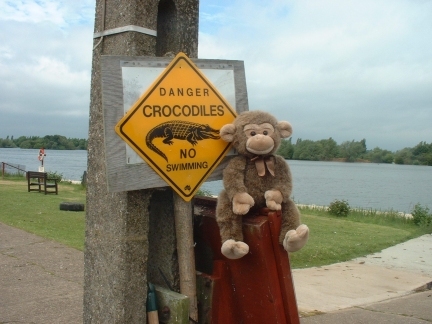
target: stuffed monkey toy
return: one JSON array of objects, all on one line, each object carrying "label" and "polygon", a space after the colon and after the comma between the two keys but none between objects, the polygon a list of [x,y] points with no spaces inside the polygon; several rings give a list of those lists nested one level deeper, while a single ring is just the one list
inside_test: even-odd
[{"label": "stuffed monkey toy", "polygon": [[224,188],[218,198],[216,212],[216,219],[219,226],[222,243],[221,251],[223,255],[230,259],[238,259],[249,253],[249,246],[243,242],[242,223],[242,216],[251,211],[257,211],[264,207],[274,210],[281,210],[282,218],[282,226],[279,241],[287,252],[293,252],[302,248],[308,240],[309,228],[305,225],[300,225],[300,213],[290,197],[292,189],[292,180],[288,165],[283,157],[274,154],[280,145],[281,139],[289,137],[292,133],[292,126],[286,121],[277,121],[275,117],[266,112],[260,111],[249,111],[241,113],[235,120],[233,124],[224,125],[220,131],[220,135],[223,140],[231,143],[238,153],[229,163],[223,172],[223,180]]}]

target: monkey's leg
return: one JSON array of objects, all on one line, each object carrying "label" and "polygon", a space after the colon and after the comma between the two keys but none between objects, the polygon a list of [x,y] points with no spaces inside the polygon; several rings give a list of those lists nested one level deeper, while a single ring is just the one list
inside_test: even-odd
[{"label": "monkey's leg", "polygon": [[222,191],[218,198],[216,213],[216,219],[219,227],[222,245],[221,250],[222,254],[228,258],[233,259],[237,259],[242,257],[249,252],[249,246],[243,242],[242,223],[242,216],[234,214],[232,210],[232,205],[224,191]]},{"label": "monkey's leg", "polygon": [[297,208],[292,200],[288,200],[288,202],[282,204],[282,223],[281,230],[279,238],[279,242],[283,245],[286,251],[290,252],[294,252],[300,250],[306,243],[308,239],[309,233],[309,229],[305,224],[300,225],[300,214]]}]

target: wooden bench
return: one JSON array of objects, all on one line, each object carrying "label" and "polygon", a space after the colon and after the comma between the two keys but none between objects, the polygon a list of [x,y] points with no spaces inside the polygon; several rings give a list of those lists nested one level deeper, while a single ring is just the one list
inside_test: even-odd
[{"label": "wooden bench", "polygon": [[58,186],[57,181],[59,181],[55,178],[48,178],[47,173],[45,172],[27,171],[28,191],[29,192],[33,191],[44,192],[46,196],[46,194],[55,193],[57,196],[58,192]]}]

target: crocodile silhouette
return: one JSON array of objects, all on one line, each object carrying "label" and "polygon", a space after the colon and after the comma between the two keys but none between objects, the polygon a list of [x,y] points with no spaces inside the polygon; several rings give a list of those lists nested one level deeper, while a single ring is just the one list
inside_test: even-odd
[{"label": "crocodile silhouette", "polygon": [[168,162],[167,156],[157,147],[153,143],[154,138],[164,138],[163,143],[170,145],[173,145],[173,139],[186,140],[194,146],[201,140],[208,139],[219,139],[219,130],[213,129],[207,124],[201,124],[185,121],[168,121],[158,125],[149,131],[146,137],[146,143],[147,147],[162,157]]}]

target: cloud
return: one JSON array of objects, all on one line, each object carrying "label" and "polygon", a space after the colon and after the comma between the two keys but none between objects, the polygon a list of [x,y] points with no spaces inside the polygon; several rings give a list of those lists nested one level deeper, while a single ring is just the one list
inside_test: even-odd
[{"label": "cloud", "polygon": [[0,0],[0,6],[2,9],[0,13],[0,21],[13,21],[32,24],[45,23],[50,23],[59,27],[64,27],[83,23],[86,24],[94,18],[94,14],[95,0],[82,0],[78,1],[74,0],[37,0]]},{"label": "cloud", "polygon": [[[2,32],[0,36],[0,93],[0,112],[3,117],[0,121],[0,138],[9,135],[22,136],[57,134],[86,138],[88,131],[88,116],[90,92],[90,80],[94,10],[94,1],[1,1],[0,26]],[[79,122],[80,127],[73,127],[70,123],[75,120]]]},{"label": "cloud", "polygon": [[[423,0],[365,1],[341,0],[268,0],[200,0],[199,58],[244,60],[250,109],[266,109],[280,119],[290,120],[294,128],[294,139],[299,138],[317,140],[332,137],[338,141],[367,139],[368,149],[378,146],[384,149],[396,150],[408,146],[413,147],[421,141],[431,142],[432,98],[432,1]],[[43,136],[54,132],[75,137],[87,136],[95,0],[0,0],[0,108],[0,137],[27,135]],[[32,129],[35,133],[30,133],[28,125],[36,121],[45,127]]]},{"label": "cloud", "polygon": [[234,58],[245,61],[250,109],[267,109],[279,117],[288,119],[293,123],[295,135],[307,139],[320,139],[332,136],[340,141],[367,138],[371,146],[394,149],[415,145],[422,140],[430,141],[432,134],[425,120],[432,120],[432,45],[427,40],[432,31],[432,3],[424,1],[395,1],[390,4],[383,1],[278,1],[260,2],[236,1],[215,16],[232,16],[223,21],[231,21],[236,17],[237,21],[227,26],[222,24],[212,34],[200,33],[200,54],[204,57]]},{"label": "cloud", "polygon": [[60,4],[52,1],[42,1],[38,2],[32,1],[16,1],[1,1],[2,12],[0,15],[0,20],[37,23],[48,21],[58,25],[64,24],[63,11],[60,7]]}]

